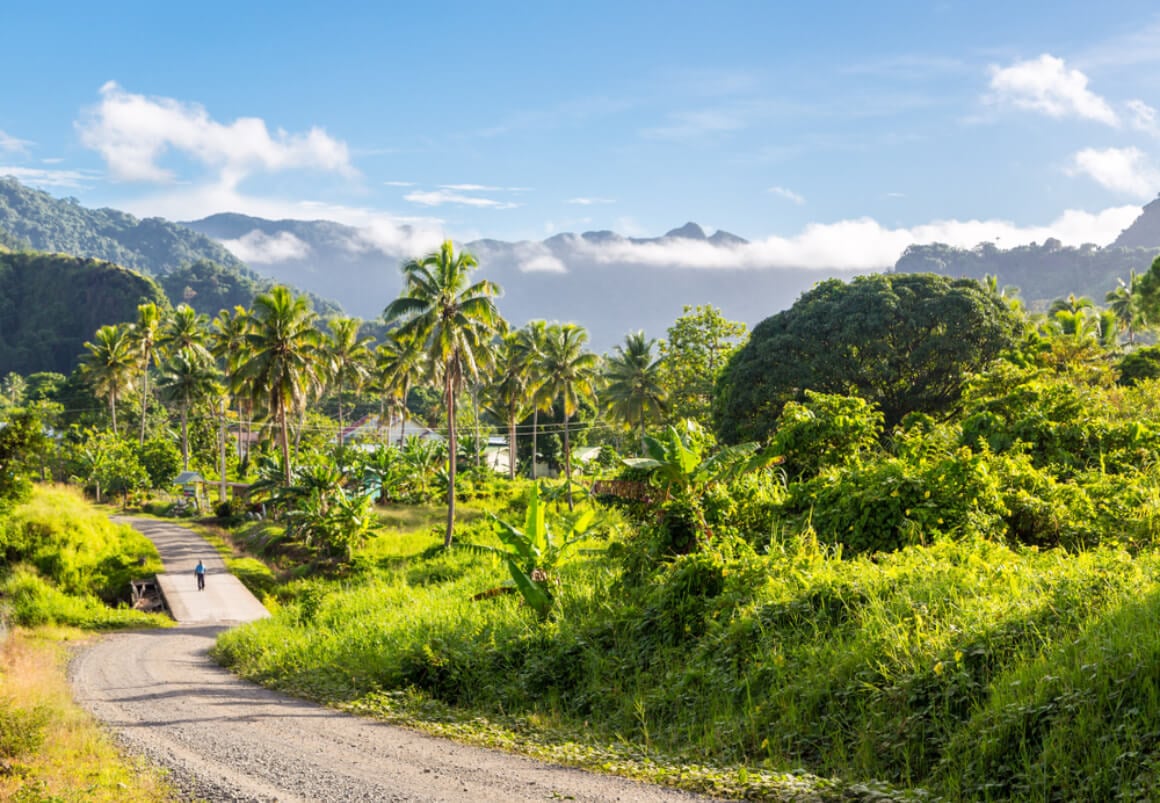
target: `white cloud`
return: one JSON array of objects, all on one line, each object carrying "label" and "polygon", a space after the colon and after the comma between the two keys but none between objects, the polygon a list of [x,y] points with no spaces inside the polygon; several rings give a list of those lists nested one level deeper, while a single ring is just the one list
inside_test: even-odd
[{"label": "white cloud", "polygon": [[397,187],[410,187],[415,186],[414,182],[400,181],[384,181],[384,185],[388,186]]},{"label": "white cloud", "polygon": [[505,188],[500,187],[468,183],[462,184],[448,184],[438,185],[442,189],[464,192],[477,192],[484,191],[488,192],[497,191],[503,191]]},{"label": "white cloud", "polygon": [[22,140],[8,134],[4,131],[0,129],[0,152],[18,154],[27,154],[29,148],[33,143],[27,140]]},{"label": "white cloud", "polygon": [[908,245],[939,242],[967,249],[987,240],[1006,248],[1055,237],[1068,245],[1109,243],[1140,214],[1139,206],[1125,206],[1094,213],[1069,210],[1047,225],[1022,227],[1003,220],[936,221],[908,228],[888,228],[870,218],[811,224],[793,237],[772,237],[736,246],[719,246],[706,241],[678,239],[642,243],[625,240],[592,244],[575,236],[571,244],[580,256],[602,263],[627,263],[652,266],[710,269],[740,268],[747,269],[793,268],[879,270],[892,267]]},{"label": "white cloud", "polygon": [[279,232],[271,236],[260,230],[255,229],[239,238],[231,240],[222,240],[221,244],[242,261],[257,264],[278,262],[306,258],[311,252],[310,245],[290,232]]},{"label": "white cloud", "polygon": [[94,181],[99,175],[91,171],[36,168],[0,165],[0,177],[8,176],[30,185],[42,188],[51,188],[72,189],[81,188]]},{"label": "white cloud", "polygon": [[779,186],[773,186],[768,189],[768,192],[790,201],[796,205],[803,205],[807,202],[803,196],[787,188]]},{"label": "white cloud", "polygon": [[564,201],[568,204],[585,206],[611,204],[615,203],[614,199],[590,197],[576,197]]},{"label": "white cloud", "polygon": [[990,68],[990,87],[994,94],[993,100],[1010,103],[1016,107],[1040,112],[1054,118],[1075,117],[1091,120],[1114,126],[1119,126],[1119,117],[1105,99],[1088,90],[1088,77],[1077,69],[1068,69],[1062,59],[1044,53],[1037,59],[1021,61],[1003,69],[993,64]]},{"label": "white cloud", "polygon": [[263,119],[245,116],[225,125],[215,121],[201,105],[168,98],[153,98],[127,92],[114,82],[108,82],[100,89],[101,101],[85,113],[77,125],[82,143],[101,154],[114,178],[129,181],[167,182],[175,180],[174,173],[157,163],[168,150],[180,152],[208,167],[220,171],[222,180],[235,184],[253,172],[308,168],[335,172],[349,176],[357,174],[351,164],[347,145],[316,126],[305,133],[289,133],[280,129],[271,134]]},{"label": "white cloud", "polygon": [[1127,148],[1085,149],[1074,154],[1072,164],[1068,169],[1068,173],[1087,175],[1105,188],[1144,200],[1154,197],[1160,189],[1160,172],[1144,153],[1134,147]]},{"label": "white cloud", "polygon": [[1133,128],[1155,137],[1160,137],[1160,123],[1158,119],[1157,110],[1140,100],[1136,99],[1128,102],[1127,107],[1131,115]]},{"label": "white cloud", "polygon": [[488,198],[469,195],[448,189],[441,189],[432,191],[413,191],[404,196],[405,200],[424,206],[437,206],[447,204],[454,204],[482,208],[507,209],[516,208],[520,204]]},{"label": "white cloud", "polygon": [[390,258],[407,258],[432,251],[445,239],[442,220],[430,217],[397,216],[373,209],[309,201],[290,201],[246,195],[225,182],[192,186],[173,187],[158,193],[130,200],[120,200],[114,205],[140,217],[158,216],[177,221],[194,220],[227,210],[246,215],[274,220],[331,220],[358,230],[345,245],[352,251],[378,250]]}]

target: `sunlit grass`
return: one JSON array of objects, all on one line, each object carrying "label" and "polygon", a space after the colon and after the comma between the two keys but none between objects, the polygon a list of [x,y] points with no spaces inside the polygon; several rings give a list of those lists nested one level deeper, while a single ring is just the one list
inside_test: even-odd
[{"label": "sunlit grass", "polygon": [[176,800],[176,796],[158,771],[121,755],[105,731],[72,701],[66,670],[70,647],[87,637],[80,631],[62,628],[43,628],[33,631],[16,629],[0,649],[0,768],[0,799],[31,800],[103,801],[147,800],[152,801]]}]

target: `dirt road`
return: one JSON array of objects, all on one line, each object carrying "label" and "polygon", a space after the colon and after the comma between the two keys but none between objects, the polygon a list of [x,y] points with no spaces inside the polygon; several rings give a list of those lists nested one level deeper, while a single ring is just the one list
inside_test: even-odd
[{"label": "dirt road", "polygon": [[[77,699],[116,731],[128,748],[171,770],[174,782],[186,797],[220,801],[534,801],[568,799],[584,801],[636,801],[697,800],[694,796],[626,780],[545,764],[499,752],[473,748],[345,714],[268,691],[232,676],[209,659],[206,653],[224,625],[198,623],[165,630],[118,634],[101,639],[76,657],[71,670]],[[209,549],[196,533],[164,524],[164,539],[185,556]]]}]

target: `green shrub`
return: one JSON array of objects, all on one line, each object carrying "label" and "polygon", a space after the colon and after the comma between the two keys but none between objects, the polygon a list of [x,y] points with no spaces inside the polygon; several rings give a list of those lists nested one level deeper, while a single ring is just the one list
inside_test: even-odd
[{"label": "green shrub", "polygon": [[9,601],[13,624],[29,627],[45,625],[67,625],[91,629],[107,629],[166,626],[173,622],[165,615],[146,613],[125,607],[111,608],[94,596],[85,594],[66,594],[27,565],[18,565],[0,584],[0,590]]}]

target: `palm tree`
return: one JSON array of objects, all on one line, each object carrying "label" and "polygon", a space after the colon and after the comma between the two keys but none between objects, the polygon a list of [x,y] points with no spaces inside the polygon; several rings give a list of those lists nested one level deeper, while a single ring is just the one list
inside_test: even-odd
[{"label": "palm tree", "polygon": [[337,386],[339,430],[339,447],[343,445],[344,426],[343,403],[344,391],[348,385],[357,392],[370,375],[369,366],[372,356],[368,345],[374,339],[369,337],[359,338],[358,334],[362,324],[359,318],[333,318],[329,323],[330,335],[325,339],[324,350],[331,381]]},{"label": "palm tree", "polygon": [[138,305],[138,316],[132,330],[134,339],[140,354],[142,381],[141,412],[140,443],[144,443],[147,419],[147,407],[149,399],[149,374],[151,363],[155,365],[159,362],[156,347],[162,323],[161,311],[154,302]]},{"label": "palm tree", "polygon": [[295,296],[285,286],[277,286],[255,298],[250,316],[251,326],[245,338],[248,353],[238,369],[239,376],[250,382],[254,399],[265,402],[278,430],[285,482],[289,485],[292,479],[289,449],[288,416],[304,406],[307,394],[314,380],[321,337],[314,325],[315,316],[305,296]]},{"label": "palm tree", "polygon": [[498,286],[484,279],[469,285],[470,272],[478,265],[475,258],[465,251],[455,255],[452,241],[446,240],[438,251],[403,265],[404,285],[402,295],[383,310],[386,321],[401,321],[400,334],[413,336],[422,341],[433,365],[441,368],[445,405],[447,410],[449,467],[448,510],[445,545],[452,543],[455,509],[456,446],[455,397],[466,381],[477,376],[481,360],[493,336],[504,328],[505,324],[494,303],[494,297],[500,293]]},{"label": "palm tree", "polygon": [[251,405],[249,388],[245,387],[246,383],[239,374],[239,370],[246,357],[246,336],[249,326],[249,319],[247,310],[239,305],[233,311],[221,310],[213,321],[210,342],[211,353],[219,360],[226,378],[226,390],[237,399],[238,427],[238,453],[240,457],[243,453],[243,438],[246,428],[246,419],[245,410]]},{"label": "palm tree", "polygon": [[1147,324],[1145,312],[1140,302],[1138,291],[1141,278],[1134,269],[1130,271],[1129,281],[1125,283],[1122,279],[1117,278],[1118,286],[1113,290],[1108,292],[1105,297],[1111,311],[1115,316],[1119,330],[1126,331],[1129,345],[1134,345],[1136,332]]},{"label": "palm tree", "polygon": [[[375,357],[377,381],[383,397],[393,400],[392,409],[397,402],[401,413],[401,420],[398,444],[402,447],[406,422],[407,399],[411,388],[423,380],[428,371],[423,341],[413,334],[407,335],[400,333],[397,329],[387,333],[383,343],[376,348]],[[393,421],[388,423],[388,438],[390,426]]]},{"label": "palm tree", "polygon": [[532,320],[517,332],[514,345],[515,357],[524,373],[532,407],[532,454],[530,470],[530,477],[535,480],[538,455],[538,415],[541,410],[550,410],[553,399],[542,392],[542,375],[544,344],[547,338],[548,326],[544,320]]},{"label": "palm tree", "polygon": [[222,393],[223,389],[218,382],[221,374],[211,360],[202,357],[192,351],[180,350],[166,361],[162,370],[160,388],[164,399],[176,405],[179,411],[181,423],[183,470],[189,470],[188,414],[198,402]]},{"label": "palm tree", "polygon": [[627,335],[624,344],[616,346],[616,354],[607,361],[605,372],[606,385],[603,394],[603,399],[607,412],[613,417],[625,422],[630,429],[637,428],[639,435],[641,449],[643,453],[646,424],[650,418],[664,415],[667,409],[666,394],[660,380],[661,359],[653,357],[654,339],[646,340],[643,330]]},{"label": "palm tree", "polygon": [[171,356],[180,351],[189,352],[199,359],[207,360],[211,357],[207,344],[209,337],[208,316],[197,312],[185,304],[180,304],[164,323],[158,342]]},{"label": "palm tree", "polygon": [[573,510],[571,460],[569,432],[569,419],[579,408],[581,401],[586,398],[595,399],[595,382],[597,374],[598,362],[596,355],[585,350],[584,346],[588,339],[587,330],[575,324],[552,324],[548,329],[544,347],[542,368],[543,372],[542,397],[560,401],[564,417],[564,453],[567,487],[567,498],[569,510]]},{"label": "palm tree", "polygon": [[529,375],[522,357],[518,332],[506,336],[497,351],[498,378],[488,389],[488,410],[508,426],[509,479],[515,480],[518,451],[516,437],[517,422],[527,413],[527,407],[533,402],[533,391],[528,380]]},{"label": "palm tree", "polygon": [[83,358],[81,369],[96,395],[107,399],[110,407],[113,434],[118,435],[116,410],[117,402],[131,387],[137,364],[137,352],[134,346],[129,325],[102,325],[95,334],[93,342],[85,342],[84,346],[90,353]]}]

